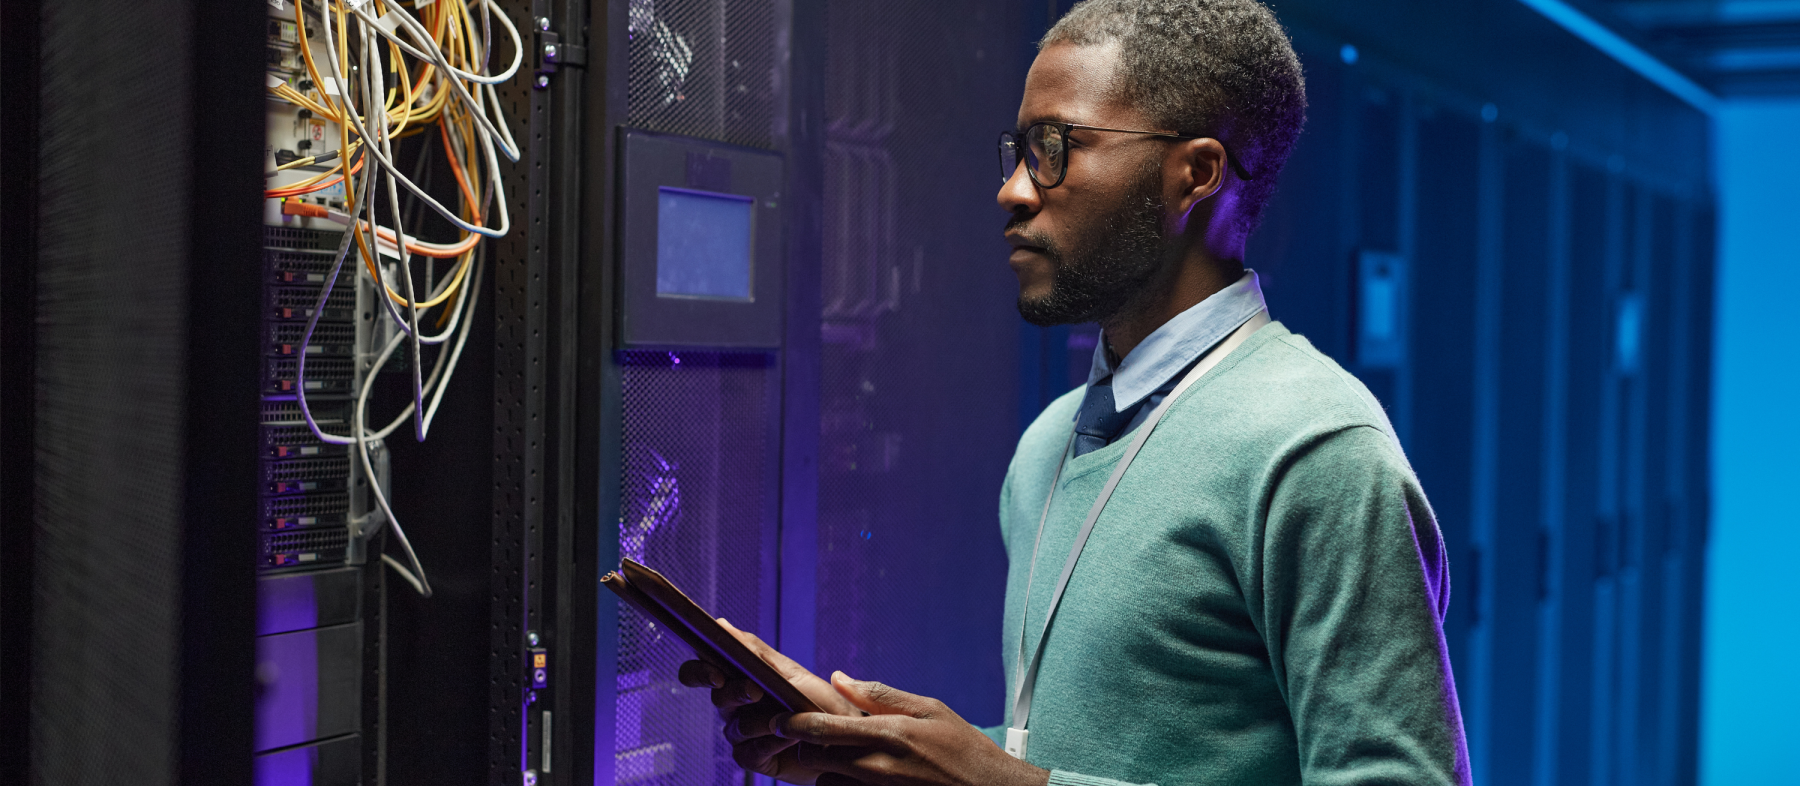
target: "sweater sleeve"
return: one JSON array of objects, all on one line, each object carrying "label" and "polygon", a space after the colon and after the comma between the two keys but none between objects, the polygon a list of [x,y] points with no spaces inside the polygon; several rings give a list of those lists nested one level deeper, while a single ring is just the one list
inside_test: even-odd
[{"label": "sweater sleeve", "polygon": [[1296,732],[1303,782],[1309,786],[1391,785],[1396,786],[1468,786],[1470,779],[1465,739],[1441,622],[1449,601],[1448,567],[1439,528],[1409,465],[1390,435],[1361,425],[1324,435],[1292,452],[1274,476],[1262,535],[1249,559],[1262,573],[1247,590],[1267,645],[1275,675],[1289,707]]}]

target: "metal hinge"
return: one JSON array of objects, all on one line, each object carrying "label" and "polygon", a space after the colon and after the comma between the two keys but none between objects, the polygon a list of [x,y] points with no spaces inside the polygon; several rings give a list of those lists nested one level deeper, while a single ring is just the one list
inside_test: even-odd
[{"label": "metal hinge", "polygon": [[549,75],[558,71],[560,67],[583,68],[587,62],[587,47],[576,46],[560,42],[560,35],[550,30],[550,22],[548,18],[541,17],[536,20],[538,28],[537,36],[538,48],[537,77],[534,84],[540,89],[547,88],[549,83]]}]

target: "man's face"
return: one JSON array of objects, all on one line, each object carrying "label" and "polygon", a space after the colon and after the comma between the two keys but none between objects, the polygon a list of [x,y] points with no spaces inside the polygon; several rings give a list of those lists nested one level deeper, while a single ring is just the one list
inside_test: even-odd
[{"label": "man's face", "polygon": [[[1069,134],[1066,177],[1053,189],[1038,188],[1021,165],[999,191],[997,202],[1012,214],[1004,231],[1013,249],[1008,261],[1020,281],[1019,311],[1032,324],[1049,325],[1102,320],[1114,315],[1148,284],[1160,267],[1165,253],[1161,161],[1164,146],[1151,137],[1076,129]],[[1017,121],[1020,131],[1040,120],[1128,129],[1150,130],[1140,114],[1120,105],[1110,79],[1117,53],[1113,47],[1056,45],[1042,50],[1029,72]]]}]

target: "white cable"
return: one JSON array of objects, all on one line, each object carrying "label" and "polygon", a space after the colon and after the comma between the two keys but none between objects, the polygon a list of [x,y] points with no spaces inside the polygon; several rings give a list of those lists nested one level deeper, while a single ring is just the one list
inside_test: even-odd
[{"label": "white cable", "polygon": [[[373,469],[369,451],[369,442],[375,439],[366,429],[367,418],[366,405],[370,385],[365,384],[357,399],[353,413],[356,448],[370,489],[384,516],[384,523],[391,526],[410,563],[417,580],[414,586],[422,597],[430,597],[431,592],[427,576],[384,492]],[[371,376],[383,366],[398,343],[399,336],[389,341],[372,368]],[[380,530],[376,527],[360,533],[365,537],[371,536]]]},{"label": "white cable", "polygon": [[[392,40],[404,50],[422,60],[428,60],[443,71],[487,87],[507,81],[516,73],[522,62],[523,47],[517,29],[504,13],[498,14],[509,33],[515,48],[515,60],[503,74],[492,76],[472,74],[450,66],[447,57],[421,24],[395,0],[383,0],[390,13],[399,15],[401,22],[408,26],[409,33],[427,43],[429,53],[415,49],[380,26],[372,14],[361,7],[355,9],[357,15],[365,21],[365,27],[372,27],[383,36]],[[476,101],[458,79],[447,79],[471,106]],[[475,115],[492,135],[500,133],[485,113]],[[515,144],[509,144],[505,147],[509,158],[515,162],[520,157]],[[483,0],[484,10],[491,0]],[[482,45],[487,48],[488,42],[483,40]],[[510,133],[506,140],[511,143]]]},{"label": "white cable", "polygon": [[[429,598],[432,594],[426,574],[400,523],[394,514],[384,492],[374,473],[369,455],[368,442],[364,437],[364,431],[359,426],[358,433],[357,448],[369,487],[385,517],[386,523],[391,526],[417,577],[416,588],[421,596]],[[365,414],[360,406],[354,414],[355,421],[360,425],[364,420]],[[370,535],[374,532],[367,532],[363,535]]]},{"label": "white cable", "polygon": [[[462,230],[497,238],[510,232],[510,212],[502,209],[499,229],[471,225],[439,203],[394,165],[392,121],[384,109],[366,120],[356,107],[358,97],[364,107],[384,106],[385,82],[377,33],[419,58],[433,61],[476,123],[475,129],[490,175],[482,190],[479,215],[496,200],[505,206],[504,181],[495,142],[511,160],[519,160],[518,146],[503,118],[497,125],[487,112],[501,106],[493,85],[511,78],[521,64],[523,50],[517,29],[503,13],[498,13],[515,46],[515,61],[504,75],[474,74],[450,67],[446,55],[419,23],[393,0],[382,0],[428,52],[409,46],[359,6],[352,9],[359,20],[356,40],[362,73],[356,81],[345,79],[331,27],[329,0],[321,14],[332,78],[342,101],[342,110],[366,144],[361,198],[348,215],[334,213],[330,217],[348,224],[332,273],[312,315],[301,348],[301,365],[312,334],[349,250],[352,232],[364,232],[377,255],[374,278],[387,315],[403,331],[389,340],[371,365],[356,399],[350,436],[326,435],[308,415],[307,421],[320,440],[334,444],[353,444],[385,522],[391,523],[408,565],[384,553],[380,558],[425,598],[433,594],[424,570],[374,472],[369,442],[383,440],[411,415],[417,440],[424,440],[457,367],[475,319],[486,250],[478,244],[455,271],[439,281],[426,280],[433,299],[441,296],[455,280],[467,287],[441,335],[420,335],[418,298],[411,268],[412,246],[448,250],[449,244],[424,243],[406,235],[400,193],[401,186]],[[366,405],[376,377],[402,341],[410,342],[413,400],[384,430],[369,432]],[[404,319],[390,296],[385,267],[379,263],[381,253],[391,249],[397,259],[408,304]],[[379,182],[387,184],[389,209],[393,216],[392,242],[384,244],[376,217]],[[492,0],[477,0],[482,10],[483,31],[479,43],[485,60],[492,50],[490,16],[495,14]],[[440,350],[428,379],[423,379],[422,345],[441,345],[454,333],[457,341],[446,351]],[[456,137],[453,146],[460,161],[468,152]],[[303,411],[308,410],[303,383],[297,393]],[[465,79],[477,85],[473,95],[463,83]],[[350,43],[350,30],[345,29],[343,42]]]},{"label": "white cable", "polygon": [[[490,237],[499,238],[510,232],[510,212],[501,210],[502,223],[499,228],[493,229],[468,223],[403,176],[397,179],[411,192],[458,228]],[[366,140],[374,139],[359,112],[355,112],[347,95],[345,95],[345,114],[355,127],[359,136]],[[331,67],[332,77],[338,84],[348,86],[348,81],[342,78],[343,69],[337,60],[335,47],[328,46],[328,63]],[[398,167],[374,145],[365,144],[364,148],[370,159],[379,161],[382,166],[398,172]],[[446,79],[463,97],[469,106],[478,108],[480,104],[472,98],[458,80]],[[471,109],[471,114],[491,133],[493,128],[488,122],[485,114]],[[490,160],[490,169],[493,176],[500,177],[498,160]],[[492,155],[491,141],[486,133],[479,134],[487,143],[484,148]],[[518,161],[517,149],[507,151],[511,160]],[[324,27],[329,43],[330,39],[329,21]],[[364,37],[368,26],[364,24]],[[371,163],[366,160],[365,167]],[[347,94],[349,89],[342,91]]]},{"label": "white cable", "polygon": [[[470,291],[466,311],[470,318],[464,319],[465,308],[453,313],[451,323],[447,326],[444,338],[457,329],[457,324],[461,321],[461,329],[456,343],[450,350],[440,353],[430,377],[425,384],[425,388],[433,393],[433,400],[424,418],[427,434],[443,393],[447,389],[474,321],[472,315],[477,304],[479,288]],[[360,395],[365,398],[376,376],[400,341],[402,336],[395,335],[388,343],[368,372]],[[369,435],[370,439],[384,439],[399,427],[413,412],[413,404],[409,403],[386,427]],[[478,262],[473,273],[477,278],[481,275],[482,265]],[[444,376],[439,380],[440,372]]]},{"label": "white cable", "polygon": [[[407,306],[408,323],[406,331],[410,345],[412,391],[414,402],[415,439],[422,442],[425,438],[423,427],[422,351],[418,338],[418,318],[420,310],[410,266],[410,252],[405,243],[398,243],[400,267]],[[370,38],[371,25],[364,24],[361,29],[361,36],[364,47],[364,71],[367,90],[365,101],[372,102],[372,97],[385,95],[384,71],[381,67],[380,50]],[[403,218],[395,175],[397,169],[388,168],[383,171],[388,185],[388,199],[396,237],[404,237]],[[391,130],[387,113],[381,111],[375,120],[379,135],[375,140],[389,159],[393,157]]]},{"label": "white cable", "polygon": [[[393,42],[407,53],[421,60],[429,60],[447,72],[468,81],[483,84],[499,84],[510,80],[518,71],[522,64],[523,47],[519,31],[503,13],[498,14],[514,45],[514,60],[505,71],[497,75],[472,73],[443,64],[447,59],[427,29],[397,2],[384,0],[390,15],[397,15],[399,24],[404,25],[417,44],[436,53],[439,57],[434,57],[402,39],[381,24],[365,5],[359,5],[352,10],[368,25],[376,29],[381,36]],[[484,34],[482,43],[485,48],[490,44]]]},{"label": "white cable", "polygon": [[[490,228],[469,223],[458,216],[406,178],[400,177],[398,181],[423,202],[460,229],[494,238],[501,238],[510,232],[510,214],[506,211],[500,211],[502,222],[499,228]],[[370,145],[364,145],[365,150],[386,169],[398,169],[384,154]],[[347,112],[356,128],[359,135],[366,139],[373,138],[359,115]],[[492,156],[492,140],[483,132],[484,149]],[[500,176],[498,160],[490,160],[490,169],[493,176]]]},{"label": "white cable", "polygon": [[[464,320],[459,336],[451,351],[449,365],[442,380],[437,385],[424,419],[424,427],[428,432],[443,396],[455,371],[474,322],[473,314],[478,302],[480,288],[478,284],[484,271],[485,246],[477,251],[474,269],[470,272],[473,278],[465,282],[469,318]],[[453,315],[449,329],[454,329],[457,316]]]},{"label": "white cable", "polygon": [[[328,444],[348,445],[353,443],[355,438],[328,434],[313,419],[307,399],[303,372],[311,337],[335,287],[347,255],[352,237],[347,231],[341,239],[334,265],[323,286],[314,308],[308,319],[307,329],[303,336],[296,361],[296,386],[297,402],[305,419],[317,438]],[[364,169],[362,192],[366,193],[373,180],[369,169]],[[366,200],[359,200],[351,208],[358,213],[365,208]]]},{"label": "white cable", "polygon": [[[484,112],[476,115],[489,133],[504,136],[506,142],[503,148],[509,159],[515,162],[519,160],[520,153],[503,120],[499,124],[498,131]],[[517,30],[503,11],[496,14],[508,30],[515,48],[515,61],[503,76],[508,78],[516,72],[522,60],[523,47]],[[434,42],[431,47],[438,55],[435,64],[448,71],[462,72],[450,67],[446,57]],[[459,80],[450,79],[451,85],[472,105],[479,105]],[[507,80],[499,76],[472,80],[490,91],[493,86]],[[424,27],[408,14],[402,14],[405,22],[422,32]],[[394,12],[405,12],[396,0],[382,0]],[[482,0],[484,12],[484,23],[489,12],[493,10],[492,0]],[[484,34],[481,44],[485,52],[492,50],[489,36]]]},{"label": "white cable", "polygon": [[419,593],[428,597],[429,595],[418,577],[414,576],[406,567],[389,555],[385,553],[381,555],[382,562],[395,571]]}]

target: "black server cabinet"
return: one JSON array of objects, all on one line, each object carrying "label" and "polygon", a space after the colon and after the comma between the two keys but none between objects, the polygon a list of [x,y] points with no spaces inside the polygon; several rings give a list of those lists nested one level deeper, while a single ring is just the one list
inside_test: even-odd
[{"label": "black server cabinet", "polygon": [[[610,278],[604,343],[588,353],[599,365],[602,508],[598,511],[594,551],[606,570],[627,555],[664,571],[711,611],[777,642],[777,570],[785,459],[783,417],[797,379],[785,331],[806,300],[790,297],[789,286],[798,280],[792,223],[816,197],[795,189],[790,113],[792,58],[805,58],[806,44],[789,36],[805,2],[693,0],[607,4],[605,101],[588,113],[598,122],[586,129],[590,174],[604,167],[605,181],[587,183],[605,223],[601,259]],[[636,613],[603,596],[596,618],[593,780],[604,783],[685,784],[745,782],[716,730],[716,717],[702,693],[681,688],[672,680],[686,649]]]}]

